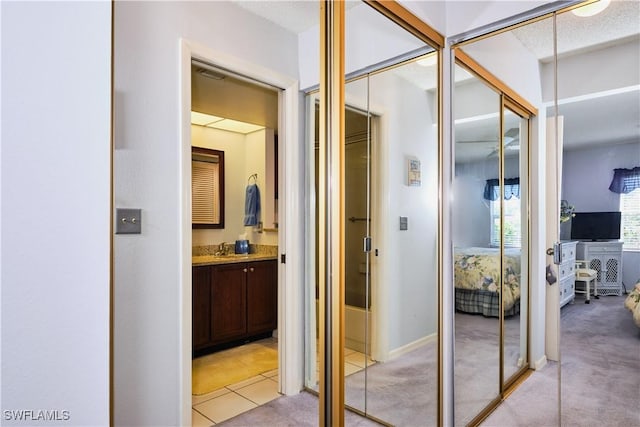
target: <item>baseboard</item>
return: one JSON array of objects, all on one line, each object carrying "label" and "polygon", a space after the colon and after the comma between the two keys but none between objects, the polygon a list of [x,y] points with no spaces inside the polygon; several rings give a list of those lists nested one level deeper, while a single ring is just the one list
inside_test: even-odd
[{"label": "baseboard", "polygon": [[435,332],[434,334],[428,335],[405,345],[395,349],[389,352],[389,360],[392,360],[405,354],[411,351],[421,347],[429,343],[437,340],[437,335]]},{"label": "baseboard", "polygon": [[543,368],[547,363],[547,359],[546,355],[543,355],[539,360],[535,362],[533,367],[535,370],[539,370]]}]

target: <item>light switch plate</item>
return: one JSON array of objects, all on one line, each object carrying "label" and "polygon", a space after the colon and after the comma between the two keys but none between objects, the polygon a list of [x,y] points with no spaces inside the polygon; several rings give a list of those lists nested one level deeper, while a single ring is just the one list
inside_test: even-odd
[{"label": "light switch plate", "polygon": [[141,213],[141,209],[130,209],[116,208],[116,215],[115,234],[141,234],[141,228],[142,222]]},{"label": "light switch plate", "polygon": [[404,217],[402,215],[400,218],[400,229],[401,231],[408,230],[408,217]]}]

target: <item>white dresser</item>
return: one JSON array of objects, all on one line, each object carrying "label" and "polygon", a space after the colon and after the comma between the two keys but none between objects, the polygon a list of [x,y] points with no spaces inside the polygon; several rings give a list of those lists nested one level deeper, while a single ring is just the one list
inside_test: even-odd
[{"label": "white dresser", "polygon": [[619,241],[607,241],[603,242],[579,242],[576,249],[577,259],[589,261],[589,268],[597,271],[597,283],[598,295],[621,295],[622,285],[622,249],[623,243]]},{"label": "white dresser", "polygon": [[569,241],[567,242],[561,242],[561,255],[562,253],[561,263],[558,267],[558,277],[560,297],[559,302],[560,308],[575,299],[575,271],[576,249],[577,241]]}]

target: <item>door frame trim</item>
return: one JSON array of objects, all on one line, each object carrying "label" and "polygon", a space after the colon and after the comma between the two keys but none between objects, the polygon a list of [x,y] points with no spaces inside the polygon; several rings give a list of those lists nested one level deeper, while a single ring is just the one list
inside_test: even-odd
[{"label": "door frame trim", "polygon": [[[304,182],[301,146],[295,142],[300,138],[298,103],[299,81],[263,66],[205,46],[196,42],[181,38],[179,53],[179,118],[181,124],[177,154],[179,165],[179,195],[181,202],[178,215],[180,223],[178,241],[180,246],[179,257],[180,270],[179,313],[180,420],[182,425],[191,425],[192,401],[191,397],[192,377],[191,373],[192,289],[191,271],[192,265],[191,188],[190,184],[191,140],[190,118],[191,102],[191,85],[190,70],[192,57],[281,89],[279,96],[279,184],[284,191],[279,191],[278,212],[282,213],[279,219],[278,246],[280,254],[304,254],[304,221],[298,213],[304,210]],[[304,264],[295,262],[278,264],[278,324],[279,392],[289,395],[298,394],[303,387],[304,323],[303,285]]]}]

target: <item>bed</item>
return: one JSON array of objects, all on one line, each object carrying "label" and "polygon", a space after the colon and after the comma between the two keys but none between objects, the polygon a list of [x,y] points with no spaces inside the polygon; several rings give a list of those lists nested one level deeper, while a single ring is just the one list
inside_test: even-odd
[{"label": "bed", "polygon": [[627,309],[631,311],[635,323],[640,329],[640,281],[638,281],[633,290],[629,294],[625,300],[624,304]]},{"label": "bed", "polygon": [[[500,267],[499,256],[499,249],[493,248],[467,247],[469,248],[455,248],[454,256],[455,307],[457,311],[466,313],[479,314],[489,317],[498,317],[500,296],[498,287]],[[506,274],[504,278],[504,316],[510,316],[519,314],[520,304],[520,249],[506,249],[505,254],[505,266]]]}]

